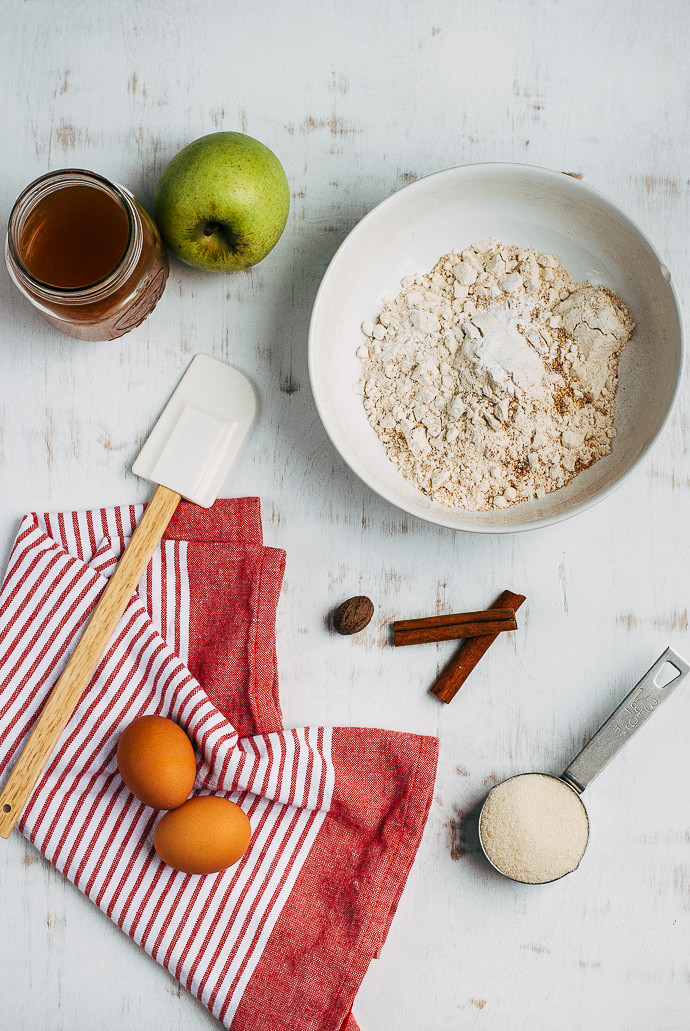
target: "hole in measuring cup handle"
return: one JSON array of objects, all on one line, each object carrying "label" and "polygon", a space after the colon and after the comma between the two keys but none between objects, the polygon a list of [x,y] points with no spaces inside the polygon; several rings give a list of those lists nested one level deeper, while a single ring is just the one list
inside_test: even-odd
[{"label": "hole in measuring cup handle", "polygon": [[653,682],[655,687],[662,689],[666,687],[680,677],[683,672],[670,661],[668,659],[655,675]]}]

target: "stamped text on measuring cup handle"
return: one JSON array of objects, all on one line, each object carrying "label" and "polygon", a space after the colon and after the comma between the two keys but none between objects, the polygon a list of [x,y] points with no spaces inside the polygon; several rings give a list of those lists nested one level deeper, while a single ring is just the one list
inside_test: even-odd
[{"label": "stamped text on measuring cup handle", "polygon": [[659,703],[658,699],[654,697],[647,697],[641,701],[635,700],[628,703],[615,724],[614,729],[617,734],[624,734],[635,728],[644,717],[650,713]]}]

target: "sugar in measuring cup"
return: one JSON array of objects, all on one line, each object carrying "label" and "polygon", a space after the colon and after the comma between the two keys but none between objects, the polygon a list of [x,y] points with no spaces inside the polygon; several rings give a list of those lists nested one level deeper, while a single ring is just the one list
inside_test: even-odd
[{"label": "sugar in measuring cup", "polygon": [[497,784],[489,793],[481,809],[479,820],[479,838],[485,856],[496,870],[513,880],[531,884],[546,883],[560,878],[576,869],[585,852],[589,835],[589,822],[586,809],[580,795],[660,705],[690,672],[690,665],[668,647],[559,777],[538,773],[521,774]]}]

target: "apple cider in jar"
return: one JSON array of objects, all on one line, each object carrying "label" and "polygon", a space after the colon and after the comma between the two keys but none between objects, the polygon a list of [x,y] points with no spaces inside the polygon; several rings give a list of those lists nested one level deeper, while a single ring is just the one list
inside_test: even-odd
[{"label": "apple cider in jar", "polygon": [[105,340],[118,338],[141,323],[153,309],[163,293],[168,274],[168,259],[157,228],[144,209],[127,190],[90,171],[69,169],[47,174],[28,186],[18,199],[10,216],[6,244],[6,263],[14,283],[50,324],[69,336],[87,340]]}]

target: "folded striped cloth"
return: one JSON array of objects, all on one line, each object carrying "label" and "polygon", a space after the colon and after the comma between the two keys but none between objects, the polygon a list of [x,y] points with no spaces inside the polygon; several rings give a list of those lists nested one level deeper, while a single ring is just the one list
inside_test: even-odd
[{"label": "folded striped cloth", "polygon": [[[182,503],[18,822],[19,829],[75,885],[209,1008],[225,1027],[245,1031],[357,1031],[350,1007],[367,968],[382,946],[420,842],[431,800],[437,759],[436,738],[359,728],[283,728],[276,673],[275,618],[285,559],[283,551],[264,547],[258,499],[219,501],[209,510]],[[0,781],[2,785],[140,516],[141,505],[74,513],[28,515],[21,523],[0,593]],[[198,757],[194,793],[221,794],[240,804],[249,817],[253,833],[249,848],[237,865],[216,875],[186,875],[162,864],[153,848],[153,830],[161,814],[140,803],[126,788],[117,771],[116,748],[121,730],[136,717],[150,712],[171,717],[189,733]]]}]

